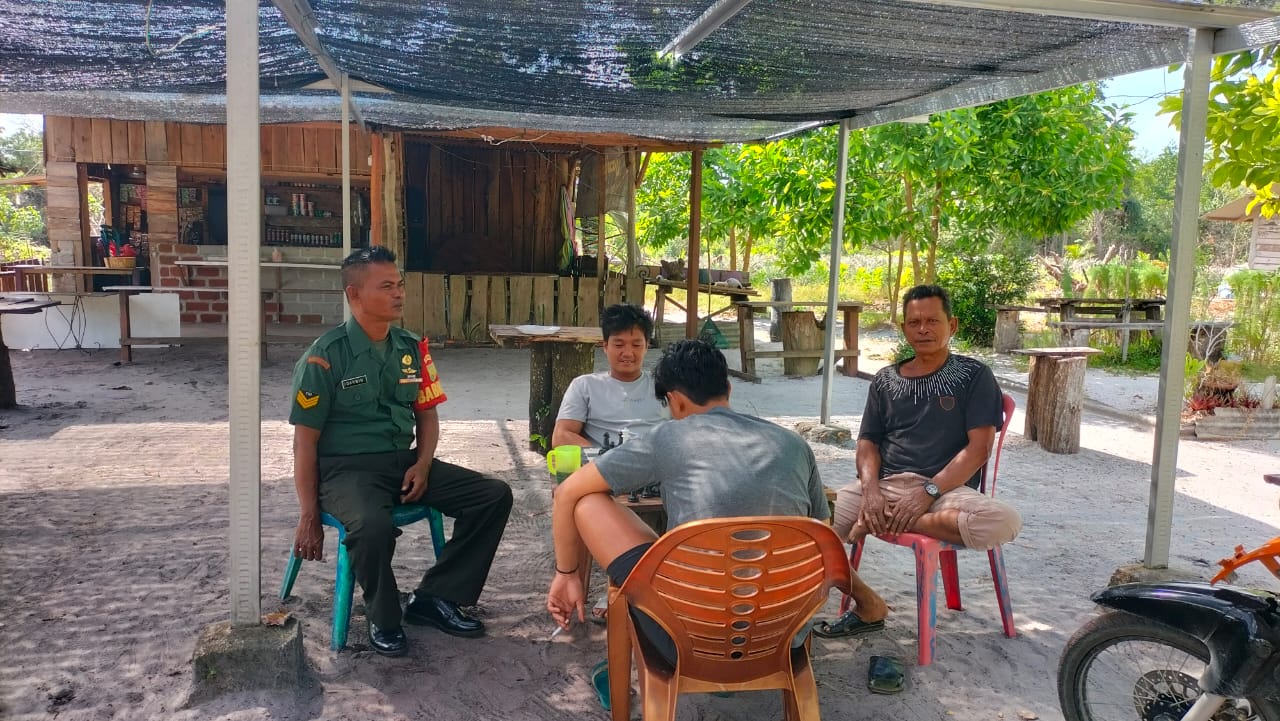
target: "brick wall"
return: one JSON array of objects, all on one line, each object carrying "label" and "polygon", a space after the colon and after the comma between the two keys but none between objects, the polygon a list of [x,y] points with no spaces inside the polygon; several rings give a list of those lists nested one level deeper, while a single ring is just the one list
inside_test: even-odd
[{"label": "brick wall", "polygon": [[[167,287],[187,287],[192,290],[179,292],[181,323],[227,323],[227,276],[225,267],[177,266],[176,261],[226,259],[226,248],[222,246],[199,246],[152,241],[153,277],[156,285]],[[344,318],[341,294],[306,292],[310,289],[339,289],[340,277],[337,270],[285,269],[264,268],[260,282],[264,289],[282,286],[291,290],[276,294],[263,304],[264,323],[337,325]],[[340,262],[341,250],[318,248],[281,248],[285,261],[336,265]],[[261,258],[269,261],[273,249],[263,247]]]}]

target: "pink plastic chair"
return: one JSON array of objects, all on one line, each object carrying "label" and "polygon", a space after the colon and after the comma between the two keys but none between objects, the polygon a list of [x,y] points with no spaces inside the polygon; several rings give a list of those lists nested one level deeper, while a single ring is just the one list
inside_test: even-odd
[{"label": "pink plastic chair", "polygon": [[[962,610],[959,587],[956,552],[965,548],[917,533],[904,533],[896,535],[876,535],[880,540],[897,545],[911,548],[915,555],[916,573],[918,629],[918,665],[923,666],[932,664],[936,643],[935,637],[937,586],[937,571],[941,569],[947,609]],[[1005,635],[1010,638],[1017,637],[1001,546],[987,551]],[[988,492],[994,497],[1002,447],[1015,407],[1014,399],[1007,394],[1002,394],[1003,423],[998,435]],[[864,544],[853,544],[850,553],[850,565],[856,571],[859,567]],[[852,600],[846,595],[840,605],[841,615],[849,609]],[[984,474],[980,490],[986,493],[988,484]]]}]

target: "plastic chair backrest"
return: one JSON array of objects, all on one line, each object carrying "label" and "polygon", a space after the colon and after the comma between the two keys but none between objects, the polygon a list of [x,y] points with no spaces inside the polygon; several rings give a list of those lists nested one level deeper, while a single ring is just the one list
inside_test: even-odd
[{"label": "plastic chair backrest", "polygon": [[[1004,416],[1005,423],[1000,424],[1000,434],[996,435],[996,452],[991,463],[991,491],[992,497],[996,497],[996,476],[1000,474],[1000,452],[1005,446],[1005,433],[1009,432],[1009,425],[1014,419],[1014,409],[1018,407],[1009,393],[1000,393],[1000,400],[1001,411]],[[987,475],[983,472],[982,485],[983,492],[987,493]]]},{"label": "plastic chair backrest", "polygon": [[800,517],[740,517],[689,522],[661,536],[639,561],[621,589],[631,607],[652,616],[673,638],[677,649],[678,676],[703,682],[736,684],[791,673],[791,641],[826,600],[830,587],[848,588],[850,571],[842,543],[831,528],[818,520]]}]

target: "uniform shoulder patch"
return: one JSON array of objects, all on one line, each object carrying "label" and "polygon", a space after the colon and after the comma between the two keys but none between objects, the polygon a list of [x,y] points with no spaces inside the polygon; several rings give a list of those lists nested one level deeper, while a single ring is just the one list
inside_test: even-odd
[{"label": "uniform shoulder patch", "polygon": [[329,362],[323,357],[315,355],[307,356],[306,363],[317,365],[326,370],[330,370],[331,367]]},{"label": "uniform shoulder patch", "polygon": [[305,410],[311,409],[317,406],[320,401],[320,395],[301,390],[296,393],[296,401],[299,406]]}]

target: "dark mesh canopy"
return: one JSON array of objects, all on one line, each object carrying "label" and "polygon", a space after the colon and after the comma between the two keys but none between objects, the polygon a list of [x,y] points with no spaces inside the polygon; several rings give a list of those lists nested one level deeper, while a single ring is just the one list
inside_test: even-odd
[{"label": "dark mesh canopy", "polygon": [[[1185,28],[944,6],[901,0],[754,0],[676,63],[659,59],[658,52],[712,3],[668,0],[507,0],[416,2],[393,0],[310,0],[316,37],[338,68],[352,77],[388,89],[392,94],[357,94],[361,113],[372,123],[411,130],[496,126],[629,134],[683,141],[759,139],[842,117],[872,115],[943,94],[1000,83],[1011,89],[1040,89],[1175,62],[1184,55],[1188,34]],[[224,4],[219,0],[0,0],[0,111],[200,122],[222,122],[225,48]],[[325,76],[275,4],[260,4],[260,62],[265,123],[337,119],[339,107],[332,92],[303,89]]]}]

